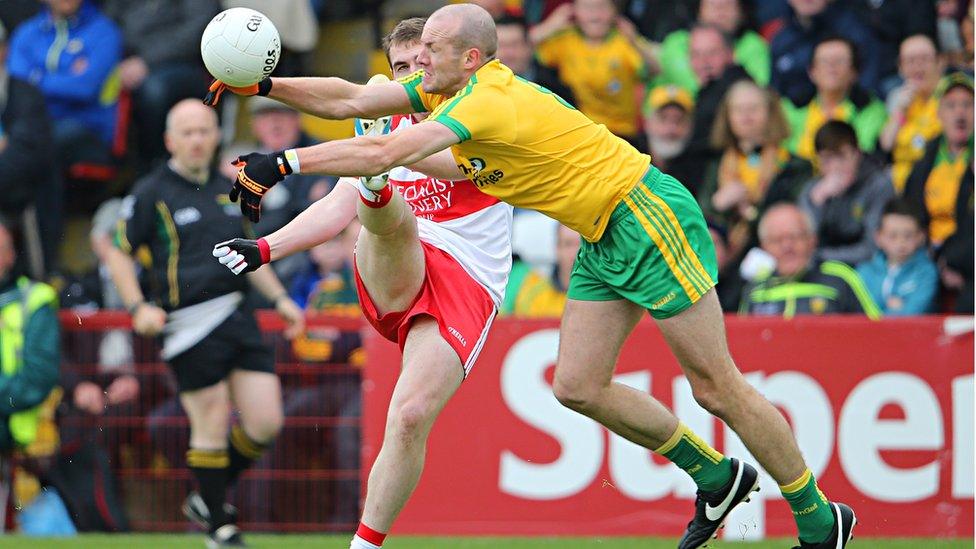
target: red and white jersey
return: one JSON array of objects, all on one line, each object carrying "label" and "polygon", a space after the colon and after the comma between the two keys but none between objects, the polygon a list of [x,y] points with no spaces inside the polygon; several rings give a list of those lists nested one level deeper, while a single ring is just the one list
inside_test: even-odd
[{"label": "red and white jersey", "polygon": [[[501,305],[511,268],[513,207],[481,192],[471,180],[447,181],[433,178],[404,167],[395,167],[389,171],[389,181],[411,207],[417,219],[420,239],[449,254],[488,292],[497,307]],[[411,115],[395,115],[391,122],[391,132],[417,123]]]}]

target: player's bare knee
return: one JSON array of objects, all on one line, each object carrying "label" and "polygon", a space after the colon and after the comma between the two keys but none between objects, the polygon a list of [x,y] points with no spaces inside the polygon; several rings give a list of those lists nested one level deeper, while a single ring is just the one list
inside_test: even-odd
[{"label": "player's bare knee", "polygon": [[699,379],[691,382],[693,396],[698,404],[712,415],[724,420],[728,409],[727,405],[729,393],[716,383],[710,380],[703,380]]},{"label": "player's bare knee", "polygon": [[593,384],[576,380],[559,379],[558,375],[553,384],[554,397],[565,407],[584,414],[595,405],[599,392],[599,387]]},{"label": "player's bare knee", "polygon": [[247,418],[247,420],[242,419],[242,427],[249,437],[255,441],[264,444],[269,442],[276,438],[283,426],[284,422],[283,413],[279,410],[269,410],[255,417]]},{"label": "player's bare knee", "polygon": [[404,402],[391,411],[387,426],[386,437],[392,437],[401,443],[412,444],[423,440],[433,420],[434,409],[425,399],[417,398]]}]

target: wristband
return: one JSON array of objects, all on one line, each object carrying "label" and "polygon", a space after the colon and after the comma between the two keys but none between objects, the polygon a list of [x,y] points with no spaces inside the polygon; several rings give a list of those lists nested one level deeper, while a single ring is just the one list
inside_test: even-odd
[{"label": "wristband", "polygon": [[258,90],[257,95],[262,96],[268,96],[272,88],[272,78],[268,77],[258,83]]},{"label": "wristband", "polygon": [[126,308],[128,309],[127,310],[130,315],[130,316],[134,316],[140,307],[146,303],[143,299]]},{"label": "wristband", "polygon": [[270,263],[271,259],[271,255],[270,246],[264,238],[259,238],[256,242],[259,250],[262,264]]},{"label": "wristband", "polygon": [[290,168],[293,174],[300,174],[300,164],[297,152],[295,149],[288,149],[283,152],[284,157],[289,165]]}]

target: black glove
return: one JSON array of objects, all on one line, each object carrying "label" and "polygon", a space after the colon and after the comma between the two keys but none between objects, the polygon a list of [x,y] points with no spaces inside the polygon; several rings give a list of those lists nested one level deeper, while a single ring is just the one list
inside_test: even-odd
[{"label": "black glove", "polygon": [[236,275],[254,271],[266,263],[270,262],[270,248],[265,239],[252,240],[237,238],[216,244],[213,250],[213,256],[219,259],[220,263],[224,265]]},{"label": "black glove", "polygon": [[279,151],[269,154],[253,153],[239,157],[232,164],[239,168],[237,178],[229,194],[230,201],[237,202],[240,197],[240,205],[242,214],[256,224],[260,218],[260,202],[265,193],[273,186],[284,179],[292,170],[283,152]]}]

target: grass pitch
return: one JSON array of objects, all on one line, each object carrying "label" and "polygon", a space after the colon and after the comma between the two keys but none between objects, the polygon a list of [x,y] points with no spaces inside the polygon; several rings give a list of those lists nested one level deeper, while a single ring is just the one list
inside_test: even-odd
[{"label": "grass pitch", "polygon": [[[675,549],[677,539],[655,538],[504,538],[392,537],[384,545],[384,549],[559,549]],[[187,534],[119,534],[115,535],[83,535],[71,538],[31,538],[20,536],[0,536],[0,548],[48,549],[71,548],[97,549],[106,548],[135,549],[204,548],[203,536]],[[251,548],[280,548],[285,549],[298,548],[347,549],[350,535],[269,535],[247,534],[246,539]],[[972,540],[914,539],[857,539],[850,545],[850,549],[961,549],[975,547]],[[713,544],[714,549],[789,549],[796,541],[791,539],[774,539],[761,542],[736,542],[718,541]]]}]

